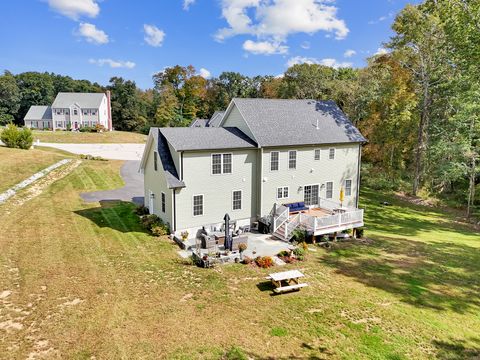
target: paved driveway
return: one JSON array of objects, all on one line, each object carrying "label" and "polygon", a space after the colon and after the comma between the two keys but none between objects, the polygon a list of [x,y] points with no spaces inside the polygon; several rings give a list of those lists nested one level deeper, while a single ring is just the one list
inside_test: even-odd
[{"label": "paved driveway", "polygon": [[45,146],[59,149],[76,154],[82,154],[95,156],[99,156],[106,159],[119,160],[140,160],[144,150],[145,144],[84,144],[62,143],[48,143],[41,142],[33,144],[35,145]]},{"label": "paved driveway", "polygon": [[143,180],[143,174],[138,172],[140,161],[126,161],[120,171],[122,177],[125,183],[124,187],[119,189],[93,192],[83,193],[79,194],[83,200],[87,202],[96,202],[112,200],[120,200],[132,202],[139,204],[143,204],[144,189]]}]

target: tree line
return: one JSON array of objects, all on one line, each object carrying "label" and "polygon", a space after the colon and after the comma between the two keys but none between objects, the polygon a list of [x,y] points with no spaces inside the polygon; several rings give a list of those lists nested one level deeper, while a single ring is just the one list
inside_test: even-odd
[{"label": "tree line", "polygon": [[388,52],[368,58],[368,64],[362,68],[333,68],[316,64],[298,64],[288,68],[282,76],[246,76],[236,72],[224,72],[217,77],[206,79],[198,75],[195,67],[179,65],[167,68],[153,76],[153,88],[145,90],[138,89],[135,82],[114,76],[106,86],[55,74],[29,72],[16,75],[6,72],[0,79],[0,122],[21,121],[31,104],[51,104],[58,91],[111,91],[113,123],[115,128],[121,130],[147,132],[150,126],[187,126],[194,118],[208,118],[217,110],[224,110],[232,98],[239,97],[333,99],[369,140],[364,149],[367,174],[364,178],[376,180],[373,186],[396,188],[408,186],[414,196],[420,191],[444,195],[466,204],[467,214],[471,213],[475,200],[478,196],[480,139],[480,2],[476,0],[427,0],[419,5],[408,5],[397,15],[393,24],[394,36],[384,45]]}]

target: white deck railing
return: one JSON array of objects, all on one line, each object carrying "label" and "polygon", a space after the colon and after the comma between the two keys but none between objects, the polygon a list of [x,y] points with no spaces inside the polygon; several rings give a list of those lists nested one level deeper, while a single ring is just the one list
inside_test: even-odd
[{"label": "white deck railing", "polygon": [[300,214],[300,223],[308,229],[315,231],[325,230],[330,228],[333,229],[341,227],[347,227],[350,225],[357,225],[363,222],[363,209],[357,209],[355,210],[349,211],[342,213],[320,217],[311,216],[306,214]]},{"label": "white deck railing", "polygon": [[299,213],[297,214],[291,218],[289,220],[285,229],[285,239],[289,239],[292,237],[291,235],[294,230],[298,227],[301,221],[301,213]]},{"label": "white deck railing", "polygon": [[288,220],[289,216],[289,208],[282,205],[281,205],[276,208],[276,212],[273,216],[273,231],[271,232],[275,232],[284,222]]}]

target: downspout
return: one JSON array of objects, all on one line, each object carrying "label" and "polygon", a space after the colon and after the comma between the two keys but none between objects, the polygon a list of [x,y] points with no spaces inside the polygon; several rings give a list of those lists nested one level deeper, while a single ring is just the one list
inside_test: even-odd
[{"label": "downspout", "polygon": [[357,175],[357,180],[356,199],[356,208],[360,207],[359,206],[359,202],[360,184],[360,179],[361,161],[361,157],[362,145],[360,142],[358,151],[358,154]]},{"label": "downspout", "polygon": [[183,181],[183,152],[184,151],[180,152],[180,180]]},{"label": "downspout", "polygon": [[260,199],[259,208],[259,212],[258,217],[260,217],[262,216],[263,206],[262,207],[263,203],[263,150],[262,146],[259,150],[260,154],[260,173],[259,182],[260,180],[259,189],[259,201]]},{"label": "downspout", "polygon": [[175,188],[172,189],[173,205],[173,215],[172,213],[173,221],[173,233],[175,233],[176,229],[176,203]]}]

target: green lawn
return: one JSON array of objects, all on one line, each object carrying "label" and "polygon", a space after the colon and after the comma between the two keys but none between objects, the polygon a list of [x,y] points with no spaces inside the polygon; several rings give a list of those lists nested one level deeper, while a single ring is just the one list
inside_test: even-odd
[{"label": "green lawn", "polygon": [[[297,293],[273,296],[264,278],[269,271],[236,264],[210,269],[199,269],[178,258],[176,246],[167,239],[152,238],[142,230],[128,203],[85,204],[77,193],[122,186],[118,173],[121,162],[84,161],[75,171],[20,207],[0,205],[0,213],[8,211],[8,216],[0,216],[0,292],[8,290],[13,293],[0,301],[0,351],[6,358],[23,359],[33,352],[47,351],[46,358],[96,359],[241,359],[247,356],[262,359],[426,359],[436,357],[446,359],[474,358],[480,356],[480,279],[480,234],[446,214],[401,202],[389,196],[369,191],[363,191],[362,201],[367,208],[367,235],[370,240],[363,243],[338,243],[329,252],[321,248],[309,253],[307,261],[280,269],[299,268],[307,275],[308,287]],[[19,325],[17,329],[1,330],[7,320]],[[391,201],[393,206],[383,207],[379,201]]]},{"label": "green lawn", "polygon": [[39,171],[67,157],[68,157],[59,152],[40,149],[28,150],[14,149],[10,149],[0,145],[0,192],[2,192],[22,181]]},{"label": "green lawn", "polygon": [[36,142],[38,138],[41,142],[60,143],[142,143],[146,142],[147,136],[142,134],[132,132],[116,131],[97,133],[62,131],[51,131],[33,130],[33,136]]}]

